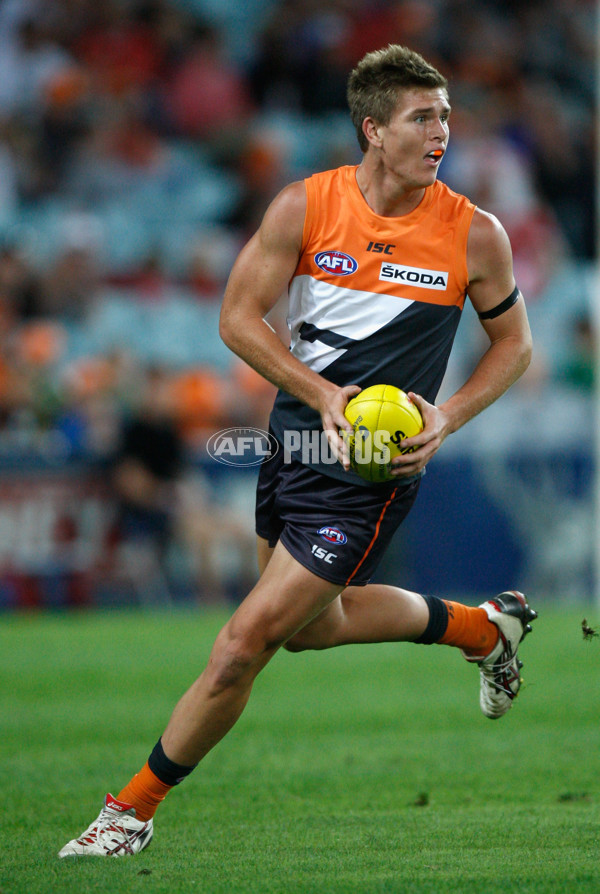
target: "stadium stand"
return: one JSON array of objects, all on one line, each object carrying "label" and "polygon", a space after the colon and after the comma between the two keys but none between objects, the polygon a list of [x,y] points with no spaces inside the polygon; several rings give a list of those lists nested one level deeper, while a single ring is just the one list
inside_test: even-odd
[{"label": "stadium stand", "polygon": [[[158,364],[172,385],[172,414],[178,418],[189,469],[202,480],[198,514],[215,511],[214,493],[226,495],[228,540],[246,541],[230,519],[248,500],[250,477],[233,486],[203,463],[203,445],[216,427],[262,422],[272,393],[238,365],[217,337],[218,306],[231,263],[277,189],[315,170],[358,161],[359,153],[345,109],[345,77],[362,53],[391,41],[409,44],[448,71],[457,107],[441,179],[500,217],[513,242],[517,280],[527,297],[538,349],[535,363],[519,388],[518,410],[495,409],[507,431],[516,432],[522,407],[540,406],[545,388],[568,393],[573,423],[591,439],[588,400],[593,377],[592,268],[595,252],[594,199],[595,5],[587,0],[483,1],[475,5],[456,0],[318,0],[254,0],[240,4],[231,0],[5,0],[0,10],[0,605],[80,604],[108,597],[112,497],[103,475],[117,448],[119,431],[135,409],[139,381]],[[465,324],[461,330],[447,388],[468,370],[477,330]],[[216,543],[229,595],[236,598],[243,562]],[[530,415],[529,437],[553,444],[551,423],[539,413]],[[172,548],[173,577],[189,568],[190,538]],[[462,450],[485,444],[485,433],[475,425],[470,440],[456,439]],[[578,565],[580,587],[588,577],[587,552]],[[185,508],[187,530],[203,528],[191,520],[189,500]],[[85,513],[74,518],[74,505],[83,499]],[[189,574],[180,591],[189,592]]]}]

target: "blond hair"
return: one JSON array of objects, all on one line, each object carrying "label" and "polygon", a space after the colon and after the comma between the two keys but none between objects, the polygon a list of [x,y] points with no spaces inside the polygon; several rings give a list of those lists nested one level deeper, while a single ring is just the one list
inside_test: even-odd
[{"label": "blond hair", "polygon": [[352,121],[355,127],[360,147],[364,153],[369,145],[362,129],[363,120],[367,117],[371,117],[380,124],[387,126],[398,103],[398,91],[407,88],[442,88],[447,90],[448,83],[446,78],[420,55],[404,46],[391,44],[385,48],[367,53],[360,61],[351,73],[348,80],[347,97]]}]

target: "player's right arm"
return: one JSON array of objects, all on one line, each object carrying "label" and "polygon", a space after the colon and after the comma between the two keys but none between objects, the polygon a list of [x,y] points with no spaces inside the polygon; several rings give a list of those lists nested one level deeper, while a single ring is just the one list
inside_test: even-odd
[{"label": "player's right arm", "polygon": [[[303,182],[295,182],[283,189],[268,208],[260,227],[240,253],[232,269],[225,292],[220,319],[220,334],[226,345],[265,378],[319,412],[325,431],[336,431],[340,428],[352,430],[343,412],[349,398],[361,390],[356,386],[339,387],[310,369],[293,355],[266,321],[265,317],[288,287],[297,266],[301,250],[306,206],[306,190]],[[332,437],[332,448],[341,457],[341,440]]]}]

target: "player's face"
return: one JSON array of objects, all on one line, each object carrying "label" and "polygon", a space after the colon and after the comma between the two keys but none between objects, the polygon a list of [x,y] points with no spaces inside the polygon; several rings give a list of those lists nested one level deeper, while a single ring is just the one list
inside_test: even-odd
[{"label": "player's face", "polygon": [[442,88],[425,89],[413,88],[399,91],[398,105],[388,124],[378,128],[381,141],[382,158],[387,169],[400,180],[405,188],[421,188],[431,185],[436,179],[438,168],[448,143],[450,107],[446,90]]}]

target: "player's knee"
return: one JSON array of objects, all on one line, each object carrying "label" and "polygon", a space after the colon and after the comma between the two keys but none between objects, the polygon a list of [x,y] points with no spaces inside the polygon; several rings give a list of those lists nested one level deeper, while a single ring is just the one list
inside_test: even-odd
[{"label": "player's knee", "polygon": [[302,640],[298,635],[296,635],[283,644],[283,648],[290,652],[294,653],[303,651],[309,648]]},{"label": "player's knee", "polygon": [[307,650],[322,650],[330,648],[338,643],[331,637],[327,631],[312,631],[308,633],[301,631],[292,637],[284,644],[284,648],[288,651],[293,652],[299,652]]},{"label": "player's knee", "polygon": [[212,652],[207,672],[211,694],[217,694],[227,689],[251,682],[281,644],[281,640],[274,642],[263,633],[251,630],[233,632],[226,627],[218,637]]},{"label": "player's knee", "polygon": [[208,670],[210,692],[213,696],[237,685],[250,675],[258,657],[255,649],[250,648],[241,640],[232,640],[220,648],[213,650]]}]

